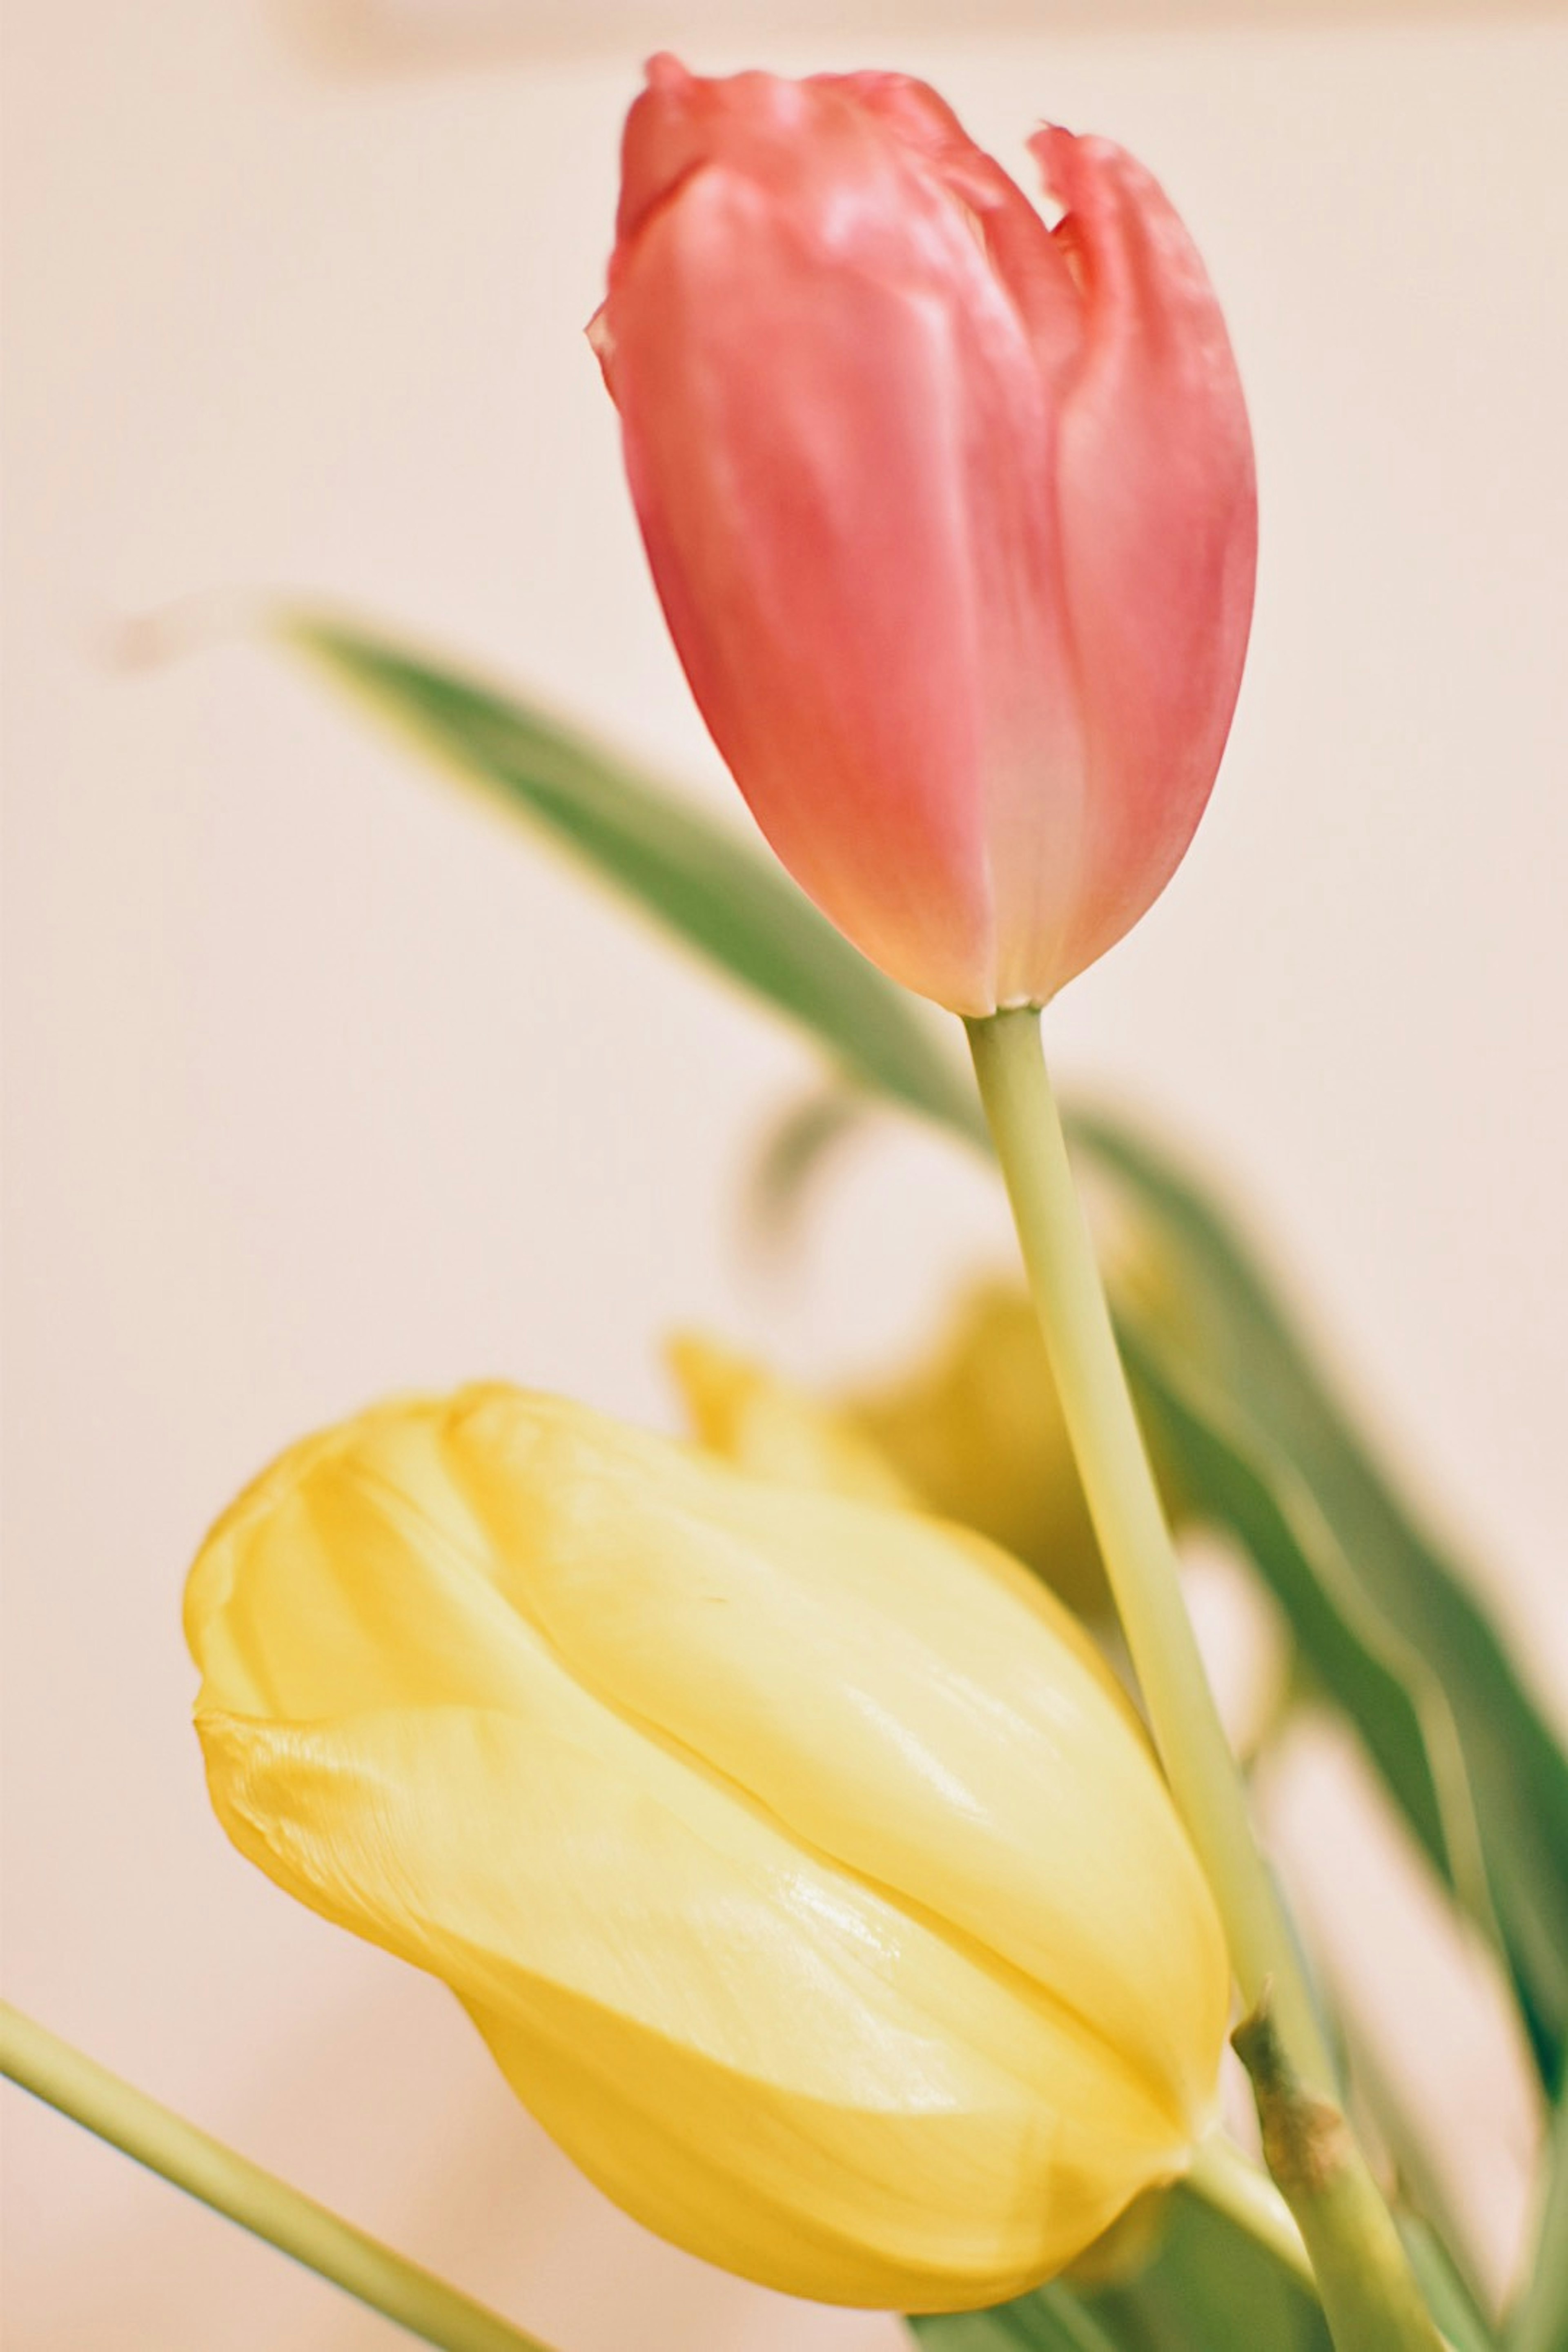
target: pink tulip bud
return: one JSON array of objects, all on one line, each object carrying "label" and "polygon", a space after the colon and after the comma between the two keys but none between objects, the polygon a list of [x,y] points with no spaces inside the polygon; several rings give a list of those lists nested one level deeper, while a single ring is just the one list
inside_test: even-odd
[{"label": "pink tulip bud", "polygon": [[1254,589],[1257,496],[1244,400],[1219,308],[1188,235],[1149,173],[1110,142],[1046,129],[1030,142],[1064,214],[1052,228],[926,85],[890,74],[701,80],[661,57],[626,121],[616,240],[605,300],[590,331],[621,417],[629,480],[665,615],[701,712],[766,836],[796,879],[861,950],[898,980],[967,1015],[1045,1001],[1131,928],[1175,870],[1211,790],[1238,689]]}]

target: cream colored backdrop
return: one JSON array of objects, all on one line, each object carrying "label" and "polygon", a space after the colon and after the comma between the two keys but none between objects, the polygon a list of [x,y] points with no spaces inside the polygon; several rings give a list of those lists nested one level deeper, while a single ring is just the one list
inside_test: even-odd
[{"label": "cream colored backdrop", "polygon": [[[444,1993],[292,1907],[230,1853],[205,1808],[177,1614],[183,1570],[207,1519],[281,1442],[387,1388],[497,1370],[658,1417],[658,1335],[694,1318],[763,1341],[805,1372],[873,1360],[922,1326],[948,1274],[1006,1243],[990,1192],[953,1151],[891,1122],[847,1174],[792,1279],[747,1272],[735,1245],[735,1178],[761,1120],[811,1074],[804,1049],[707,983],[477,807],[448,796],[243,632],[205,592],[301,589],[349,601],[488,663],[726,801],[654,609],[583,323],[596,299],[639,39],[617,33],[586,60],[520,47],[417,71],[301,37],[311,18],[203,0],[25,2],[6,38],[6,1543],[5,1979],[8,1994],[141,2083],[573,2351],[894,2346],[890,2322],[800,2309],[700,2270],[606,2210],[513,2107]],[[1189,863],[1152,919],[1050,1016],[1059,1063],[1189,1133],[1292,1249],[1298,1283],[1484,1569],[1544,1689],[1568,1684],[1564,1613],[1564,704],[1568,38],[1560,16],[1094,23],[981,41],[880,31],[791,44],[709,7],[692,64],[892,62],[929,74],[1013,161],[1039,113],[1115,133],[1154,165],[1192,223],[1227,303],[1256,412],[1266,546],[1254,658],[1220,792]],[[5,2095],[7,2343],[21,2352],[352,2352],[404,2339],[14,2093]],[[1374,1826],[1325,1829],[1343,1766],[1321,1751],[1275,1788],[1275,1809],[1309,1900],[1346,1871],[1348,1940],[1384,1945],[1384,2005],[1427,2069],[1456,1973],[1387,1924],[1390,1864]],[[1435,2086],[1494,2274],[1517,2234],[1530,2129],[1511,2045],[1484,2015],[1458,2032]],[[192,594],[215,643],[156,670],[116,666],[123,618]]]}]

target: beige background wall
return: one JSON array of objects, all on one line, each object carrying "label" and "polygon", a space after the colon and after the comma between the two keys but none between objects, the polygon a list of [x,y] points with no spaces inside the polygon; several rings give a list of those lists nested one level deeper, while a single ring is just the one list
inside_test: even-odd
[{"label": "beige background wall", "polygon": [[[282,1441],[386,1388],[499,1370],[638,1415],[664,1415],[657,1337],[694,1318],[756,1338],[806,1372],[873,1360],[921,1327],[951,1272],[1006,1244],[991,1194],[953,1152],[890,1124],[837,1193],[794,1284],[745,1272],[734,1244],[735,1178],[761,1120],[810,1074],[806,1057],[468,804],[451,800],[241,633],[153,674],[110,661],[119,621],[192,593],[298,587],[355,602],[484,660],[726,800],[657,619],[619,478],[612,422],[582,336],[606,250],[616,135],[647,35],[615,30],[588,61],[512,47],[482,68],[330,64],[308,9],[25,1],[6,36],[5,1781],[5,1987],[126,2074],[537,2327],[561,2348],[891,2346],[888,2322],[805,2311],[701,2272],[607,2212],[514,2109],[443,1993],[294,1909],[230,1853],[205,1809],[176,1615],[183,1570],[208,1517]],[[1156,1109],[1203,1146],[1293,1251],[1298,1282],[1483,1570],[1561,1717],[1568,1678],[1564,1530],[1564,617],[1568,40],[1562,18],[1156,21],[943,41],[896,29],[793,45],[710,6],[695,65],[891,61],[928,73],[1008,157],[1043,111],[1135,146],[1184,208],[1226,298],[1255,407],[1266,541],[1255,655],[1221,791],[1187,866],[1153,918],[1051,1016],[1062,1066]],[[6,2341],[20,2352],[342,2352],[403,2339],[14,2094],[5,2094]],[[1530,2126],[1507,2039],[1472,2010],[1436,2085],[1494,2273],[1517,2233]],[[1393,1927],[1381,1846],[1333,1828],[1350,1933],[1400,1956],[1384,2006],[1417,2036],[1455,1980]],[[1300,1880],[1321,1900],[1336,1765],[1319,1757],[1275,1794]]]}]

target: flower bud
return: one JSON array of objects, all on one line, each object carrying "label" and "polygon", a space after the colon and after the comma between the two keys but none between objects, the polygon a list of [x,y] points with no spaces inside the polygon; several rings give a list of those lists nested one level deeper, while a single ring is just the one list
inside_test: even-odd
[{"label": "flower bud", "polygon": [[689,684],[718,747],[781,860],[847,936],[896,979],[965,1015],[1045,1001],[1125,932],[1163,887],[1186,848],[1214,782],[1238,688],[1253,600],[1257,499],[1244,399],[1217,302],[1186,232],[1150,174],[1110,142],[1045,129],[1030,143],[1063,215],[1053,228],[924,84],[889,74],[700,80],[664,57],[629,114],[607,297],[590,330],[622,422],[626,470],[657,587]]},{"label": "flower bud", "polygon": [[911,1370],[823,1398],[704,1334],[680,1333],[667,1351],[693,1433],[703,1445],[751,1474],[924,1512],[972,1528],[1036,1571],[1080,1619],[1110,1618],[1113,1604],[1038,1324],[1026,1290],[1008,1279],[976,1280],[957,1298],[933,1346]]},{"label": "flower bud", "polygon": [[1027,2287],[1089,2245],[1140,2190],[1179,2175],[1211,2113],[1226,2012],[1226,1958],[1208,1893],[1135,1721],[1083,1634],[1026,1573],[978,1540],[900,1511],[771,1485],[561,1402],[489,1385],[443,1400],[392,1402],[293,1448],[218,1522],[190,1575],[185,1625],[203,1677],[196,1714],[216,1810],[237,1846],[303,1902],[446,1980],[463,2000],[520,2098],[591,2178],[637,2219],[702,2257],[768,2284],[817,2299],[916,2310],[982,2305]]},{"label": "flower bud", "polygon": [[910,1370],[844,1401],[847,1417],[914,1487],[925,1509],[973,1527],[1036,1570],[1079,1616],[1110,1618],[1113,1607],[1098,1544],[1033,1304],[1022,1285],[995,1277],[973,1283],[956,1301],[932,1350]]},{"label": "flower bud", "polygon": [[693,1435],[702,1446],[755,1478],[822,1489],[856,1500],[915,1511],[922,1507],[921,1497],[873,1436],[834,1402],[818,1397],[765,1365],[704,1334],[686,1330],[675,1336],[665,1351]]}]

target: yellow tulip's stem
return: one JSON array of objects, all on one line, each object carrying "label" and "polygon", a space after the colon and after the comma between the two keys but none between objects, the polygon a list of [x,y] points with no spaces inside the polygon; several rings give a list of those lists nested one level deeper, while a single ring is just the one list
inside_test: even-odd
[{"label": "yellow tulip's stem", "polygon": [[1215,2128],[1198,2145],[1182,2187],[1226,2217],[1279,2259],[1315,2294],[1315,2279],[1303,2239],[1286,2202],[1275,2185],[1222,2129]]},{"label": "yellow tulip's stem", "polygon": [[0,2001],[0,2073],[165,2179],[443,2352],[545,2352],[534,2339],[188,2123],[12,2007]]},{"label": "yellow tulip's stem", "polygon": [[1000,1161],[1050,1363],[1119,1616],[1170,1787],[1214,1891],[1246,2010],[1266,2019],[1279,2081],[1289,2084],[1273,2107],[1313,2123],[1334,2118],[1332,2196],[1304,2196],[1297,2174],[1282,2175],[1275,2151],[1304,2142],[1302,2133],[1266,2132],[1265,2152],[1309,2244],[1331,2335],[1342,2352],[1438,2346],[1374,2184],[1332,2100],[1334,2073],[1277,1886],[1253,1834],[1242,1780],[1220,1721],[1183,1595],[1177,1559],[1136,1416],[1041,1050],[1038,1010],[1026,1008],[966,1023],[980,1092]]}]

